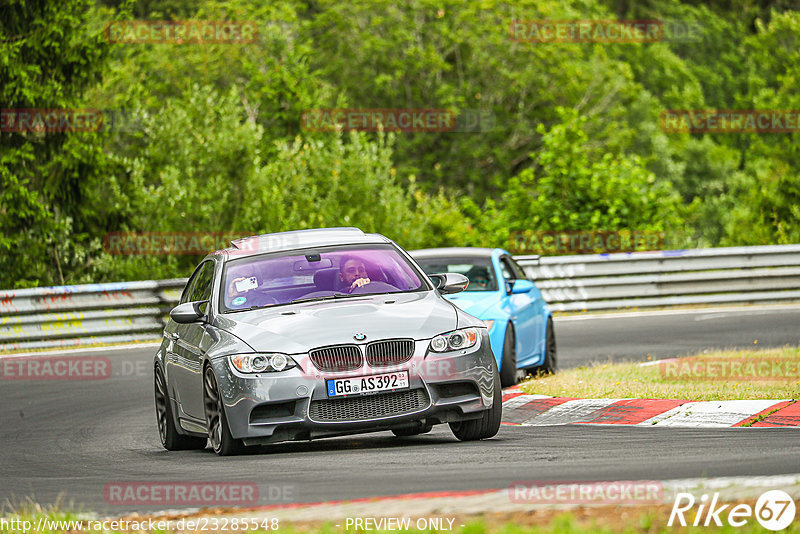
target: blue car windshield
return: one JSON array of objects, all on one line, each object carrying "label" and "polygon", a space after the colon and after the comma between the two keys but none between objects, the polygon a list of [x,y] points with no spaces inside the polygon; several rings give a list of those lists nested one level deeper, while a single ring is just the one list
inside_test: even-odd
[{"label": "blue car windshield", "polygon": [[490,258],[466,257],[461,258],[424,258],[415,260],[428,275],[432,274],[450,272],[466,275],[470,282],[465,291],[497,291],[498,287],[496,279]]},{"label": "blue car windshield", "polygon": [[338,246],[268,254],[231,260],[226,265],[223,272],[220,310],[224,312],[287,304],[299,301],[346,297],[352,295],[380,294],[424,290],[429,289],[416,269],[392,245]]}]

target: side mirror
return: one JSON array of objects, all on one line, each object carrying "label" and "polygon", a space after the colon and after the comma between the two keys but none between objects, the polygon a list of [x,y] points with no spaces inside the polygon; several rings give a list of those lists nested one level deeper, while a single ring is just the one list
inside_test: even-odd
[{"label": "side mirror", "polygon": [[522,279],[516,279],[513,283],[511,287],[511,294],[521,294],[530,292],[534,287],[534,283],[529,280]]},{"label": "side mirror", "polygon": [[202,304],[207,304],[208,301],[196,301],[194,302],[186,302],[177,306],[170,311],[170,316],[175,323],[186,324],[194,323],[201,320],[205,315],[203,311],[200,308]]},{"label": "side mirror", "polygon": [[458,293],[466,289],[469,283],[469,279],[464,275],[456,273],[440,273],[431,275],[430,276],[436,287],[442,294],[451,294]]}]

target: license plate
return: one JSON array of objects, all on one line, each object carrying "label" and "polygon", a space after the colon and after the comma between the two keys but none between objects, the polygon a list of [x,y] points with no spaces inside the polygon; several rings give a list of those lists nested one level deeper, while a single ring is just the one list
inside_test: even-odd
[{"label": "license plate", "polygon": [[398,389],[405,389],[409,388],[408,371],[401,371],[368,376],[327,380],[327,389],[329,397],[352,395],[358,395],[382,391]]}]

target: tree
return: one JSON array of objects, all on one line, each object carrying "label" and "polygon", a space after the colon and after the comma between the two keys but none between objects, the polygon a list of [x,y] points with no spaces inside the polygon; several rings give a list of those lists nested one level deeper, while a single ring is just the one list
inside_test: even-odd
[{"label": "tree", "polygon": [[667,234],[665,239],[674,243],[678,234],[684,231],[679,197],[669,184],[656,179],[644,166],[638,156],[618,156],[590,149],[588,137],[583,129],[586,123],[574,110],[561,108],[559,112],[563,121],[548,130],[540,126],[539,131],[543,136],[543,148],[537,153],[530,156],[535,159],[535,166],[525,170],[510,180],[509,187],[500,204],[490,203],[486,208],[485,226],[495,246],[505,245],[514,231],[571,230],[616,230],[659,231]]},{"label": "tree", "polygon": [[[0,287],[15,287],[59,283],[72,276],[72,269],[79,270],[92,246],[90,236],[96,228],[115,215],[101,208],[110,204],[102,200],[109,191],[103,176],[106,162],[96,133],[14,132],[7,127],[0,134],[0,229]],[[84,107],[83,92],[99,80],[109,50],[100,35],[88,33],[86,29],[93,3],[89,0],[63,2],[52,0],[5,0],[0,10],[3,14],[0,28],[0,101],[5,109],[71,109]]]},{"label": "tree", "polygon": [[[736,207],[730,214],[723,243],[731,245],[800,243],[800,137],[799,133],[762,133],[758,134],[742,134],[741,165],[744,174],[736,183]],[[797,90],[800,74],[800,12],[771,13],[769,26],[758,22],[757,32],[746,40],[750,85],[748,95],[753,110],[800,110],[800,95]]]}]

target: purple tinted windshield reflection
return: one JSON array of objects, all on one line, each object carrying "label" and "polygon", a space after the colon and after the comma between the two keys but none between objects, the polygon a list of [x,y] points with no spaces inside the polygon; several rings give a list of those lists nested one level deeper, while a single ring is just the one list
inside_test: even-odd
[{"label": "purple tinted windshield reflection", "polygon": [[334,295],[363,294],[378,294],[420,290],[425,288],[423,281],[406,259],[394,247],[377,245],[368,248],[344,247],[330,248],[324,251],[310,250],[284,255],[269,254],[230,262],[226,265],[223,280],[223,311],[233,311],[257,307],[287,304],[298,299],[326,297]]}]

